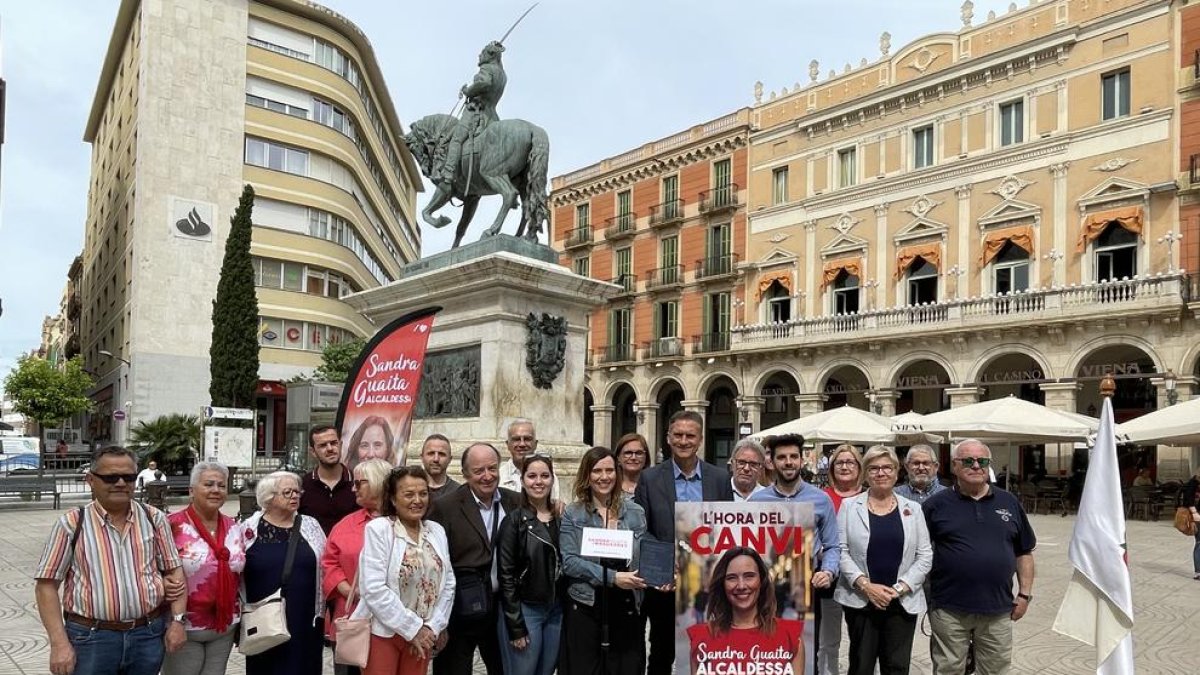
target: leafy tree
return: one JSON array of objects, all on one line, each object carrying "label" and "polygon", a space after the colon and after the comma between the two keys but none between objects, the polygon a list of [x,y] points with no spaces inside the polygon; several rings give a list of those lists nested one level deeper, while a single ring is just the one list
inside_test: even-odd
[{"label": "leafy tree", "polygon": [[332,382],[345,382],[348,378],[349,371],[363,351],[367,341],[357,338],[344,342],[329,344],[322,350],[322,363],[314,373],[314,379]]},{"label": "leafy tree", "polygon": [[190,461],[197,457],[201,444],[201,426],[197,416],[175,413],[161,416],[149,421],[141,421],[130,431],[133,448],[138,455],[141,465],[150,460],[156,461],[160,469],[169,474],[181,473],[190,469]]},{"label": "leafy tree", "polygon": [[250,252],[254,190],[248,183],[244,189],[230,225],[216,298],[213,302],[212,322],[213,326],[210,354],[210,396],[213,405],[225,407],[248,407],[253,406],[258,379],[259,359],[258,330],[258,306],[254,283],[254,273]]},{"label": "leafy tree", "polygon": [[86,394],[94,385],[94,379],[84,371],[82,360],[79,356],[66,361],[60,370],[45,359],[32,356],[23,356],[18,359],[17,367],[6,378],[4,385],[6,395],[13,400],[15,411],[38,422],[43,427],[52,426],[74,415],[90,410],[93,404]]}]

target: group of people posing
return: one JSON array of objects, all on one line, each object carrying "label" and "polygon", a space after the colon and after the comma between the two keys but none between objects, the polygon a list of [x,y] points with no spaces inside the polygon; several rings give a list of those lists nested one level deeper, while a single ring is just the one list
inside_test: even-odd
[{"label": "group of people posing", "polygon": [[[316,426],[308,436],[316,467],[304,475],[277,471],[255,485],[259,511],[240,524],[219,511],[228,496],[229,471],[218,463],[202,462],[192,470],[190,505],[168,516],[133,499],[137,470],[133,453],[116,446],[100,450],[86,478],[95,499],[56,521],[35,574],[38,609],[50,640],[51,675],[98,673],[190,675],[224,673],[237,637],[240,608],[281,593],[290,640],[245,660],[248,674],[320,673],[339,617],[370,619],[369,674],[436,675],[469,675],[477,652],[490,674],[667,673],[690,666],[675,663],[677,602],[675,585],[650,586],[639,574],[640,551],[646,539],[675,543],[676,502],[795,501],[812,503],[815,516],[814,574],[818,674],[845,673],[838,661],[844,623],[850,642],[849,673],[908,673],[917,615],[929,609],[935,675],[961,675],[972,643],[980,673],[1005,673],[1011,660],[1012,626],[1032,601],[1034,535],[1016,497],[987,483],[990,449],[978,441],[961,441],[952,452],[954,487],[940,485],[936,452],[916,445],[904,456],[908,482],[897,486],[902,464],[891,448],[839,446],[829,458],[830,485],[822,490],[802,480],[804,438],[790,435],[738,442],[726,469],[702,460],[703,418],[682,410],[668,422],[665,460],[652,465],[650,444],[637,433],[620,438],[615,448],[593,447],[584,453],[570,494],[559,491],[553,459],[539,452],[534,422],[518,419],[506,429],[506,457],[489,442],[472,443],[458,455],[463,484],[446,475],[454,453],[447,438],[435,434],[424,441],[420,465],[394,466],[384,459],[367,459],[347,468],[336,428]],[[768,569],[752,550],[722,555],[703,617],[688,634],[735,641],[742,629],[770,642],[775,657],[797,668],[805,661],[800,621],[777,618]],[[634,544],[629,559],[617,560],[582,555],[586,528],[631,531]],[[359,669],[338,664],[339,674]]]}]

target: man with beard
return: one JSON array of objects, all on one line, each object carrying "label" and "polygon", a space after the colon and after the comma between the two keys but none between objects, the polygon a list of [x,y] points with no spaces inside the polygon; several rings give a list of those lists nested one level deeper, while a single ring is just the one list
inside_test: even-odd
[{"label": "man with beard", "polygon": [[[775,481],[773,485],[752,495],[749,502],[808,502],[813,505],[817,538],[814,553],[814,571],[811,578],[813,588],[822,591],[831,589],[838,575],[840,566],[840,539],[834,506],[830,497],[823,490],[805,482],[802,478],[804,438],[796,433],[769,437],[767,450],[775,469]],[[825,663],[837,665],[837,652],[825,659]],[[819,603],[813,603],[817,609],[816,626],[820,625]],[[814,642],[820,645],[820,635],[814,635]],[[814,656],[821,663],[821,653]]]},{"label": "man with beard", "polygon": [[317,468],[302,477],[299,513],[315,518],[327,536],[339,520],[359,508],[356,502],[353,479],[349,470],[343,465],[341,443],[337,429],[327,425],[317,425],[309,431],[309,451],[317,461]]},{"label": "man with beard", "polygon": [[429,497],[431,501],[443,495],[453,490],[461,484],[446,475],[446,471],[449,464],[452,450],[448,438],[441,434],[435,433],[427,437],[423,443],[420,457],[422,465],[428,476]]},{"label": "man with beard", "polygon": [[905,466],[908,476],[907,483],[896,487],[895,493],[922,504],[930,497],[947,488],[938,481],[938,473],[939,463],[933,450],[929,445],[919,444],[911,447],[905,457]]}]

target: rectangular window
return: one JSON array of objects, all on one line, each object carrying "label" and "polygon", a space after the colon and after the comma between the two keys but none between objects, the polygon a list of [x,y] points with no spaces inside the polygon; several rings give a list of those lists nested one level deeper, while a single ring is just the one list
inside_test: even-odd
[{"label": "rectangular window", "polygon": [[1000,135],[1001,147],[1023,143],[1024,125],[1023,100],[1016,100],[1000,106]]},{"label": "rectangular window", "polygon": [[706,296],[704,307],[704,324],[705,334],[702,338],[701,348],[705,351],[720,351],[728,349],[728,340],[730,321],[730,296],[729,292],[711,294]]},{"label": "rectangular window", "polygon": [[932,125],[912,131],[913,132],[914,161],[912,166],[916,169],[925,168],[934,164],[934,130]]},{"label": "rectangular window", "polygon": [[1124,117],[1130,115],[1130,72],[1127,68],[1120,71],[1109,73],[1102,76],[1102,120],[1109,120]]},{"label": "rectangular window", "polygon": [[727,274],[732,272],[732,261],[730,257],[731,249],[731,229],[729,223],[724,223],[709,228],[706,240],[706,259],[704,267],[704,276]]},{"label": "rectangular window", "polygon": [[679,277],[678,236],[663,237],[660,241],[660,256],[661,280],[663,284],[676,283],[680,281]]},{"label": "rectangular window", "polygon": [[1029,287],[1029,262],[1021,262],[994,266],[994,293],[999,294],[1006,294],[1026,291]]},{"label": "rectangular window", "polygon": [[295,349],[304,349],[305,329],[304,322],[288,320],[284,320],[283,325],[283,335],[282,346],[286,348]]},{"label": "rectangular window", "polygon": [[857,181],[856,152],[856,148],[847,148],[838,151],[838,186],[843,188],[855,185]]},{"label": "rectangular window", "polygon": [[576,229],[580,232],[587,232],[590,226],[590,204],[581,204],[576,206]]},{"label": "rectangular window", "polygon": [[261,286],[267,288],[273,288],[277,289],[282,287],[282,276],[281,271],[282,267],[279,261],[264,259],[262,262]]},{"label": "rectangular window", "polygon": [[774,169],[772,176],[773,177],[772,190],[772,204],[776,205],[788,202],[788,188],[789,168],[785,166]]},{"label": "rectangular window", "polygon": [[[657,303],[655,314],[655,338],[657,339],[678,337],[678,302],[673,300]],[[663,355],[660,349],[658,355]]]},{"label": "rectangular window", "polygon": [[627,291],[633,291],[636,283],[635,279],[632,274],[632,247],[627,247],[615,250],[614,282],[622,286]]},{"label": "rectangular window", "polygon": [[574,273],[580,276],[586,277],[590,277],[590,257],[581,257],[573,259],[573,269]]},{"label": "rectangular window", "polygon": [[663,217],[668,220],[680,217],[678,201],[679,197],[678,182],[678,175],[664,177],[662,184]]},{"label": "rectangular window", "polygon": [[297,263],[284,262],[283,265],[283,289],[291,291],[302,291],[302,283],[304,266]]},{"label": "rectangular window", "polygon": [[617,193],[617,211],[618,219],[617,224],[622,231],[632,229],[634,220],[632,212],[632,192],[628,190]]},{"label": "rectangular window", "polygon": [[609,311],[609,334],[610,360],[629,360],[629,347],[632,342],[632,313],[630,308],[616,308]]},{"label": "rectangular window", "polygon": [[1136,246],[1125,246],[1096,251],[1096,259],[1097,281],[1111,281],[1134,278],[1137,274],[1137,251]]},{"label": "rectangular window", "polygon": [[310,294],[319,295],[326,295],[326,284],[325,273],[317,270],[309,269],[306,272],[306,292]]},{"label": "rectangular window", "polygon": [[261,345],[271,347],[278,347],[282,346],[283,340],[283,323],[281,319],[264,318],[260,318],[259,339]]},{"label": "rectangular window", "polygon": [[771,298],[768,302],[768,320],[772,323],[784,323],[791,320],[791,298],[786,296]]},{"label": "rectangular window", "polygon": [[731,159],[724,159],[714,163],[714,183],[713,198],[712,202],[715,207],[720,207],[728,205],[732,203],[731,164]]}]

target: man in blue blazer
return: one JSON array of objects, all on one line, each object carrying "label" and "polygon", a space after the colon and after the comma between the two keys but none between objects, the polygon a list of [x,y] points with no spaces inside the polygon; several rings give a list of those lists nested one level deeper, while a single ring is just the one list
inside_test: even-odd
[{"label": "man in blue blazer", "polygon": [[[675,506],[676,502],[733,501],[733,491],[729,473],[724,469],[701,459],[699,455],[703,445],[703,419],[697,412],[678,411],[670,418],[666,441],[671,451],[671,458],[645,470],[640,475],[633,500],[645,510],[648,536],[666,542],[675,542]],[[650,623],[648,675],[670,675],[673,671],[675,635],[674,593],[647,588],[643,604],[643,615]]]}]

